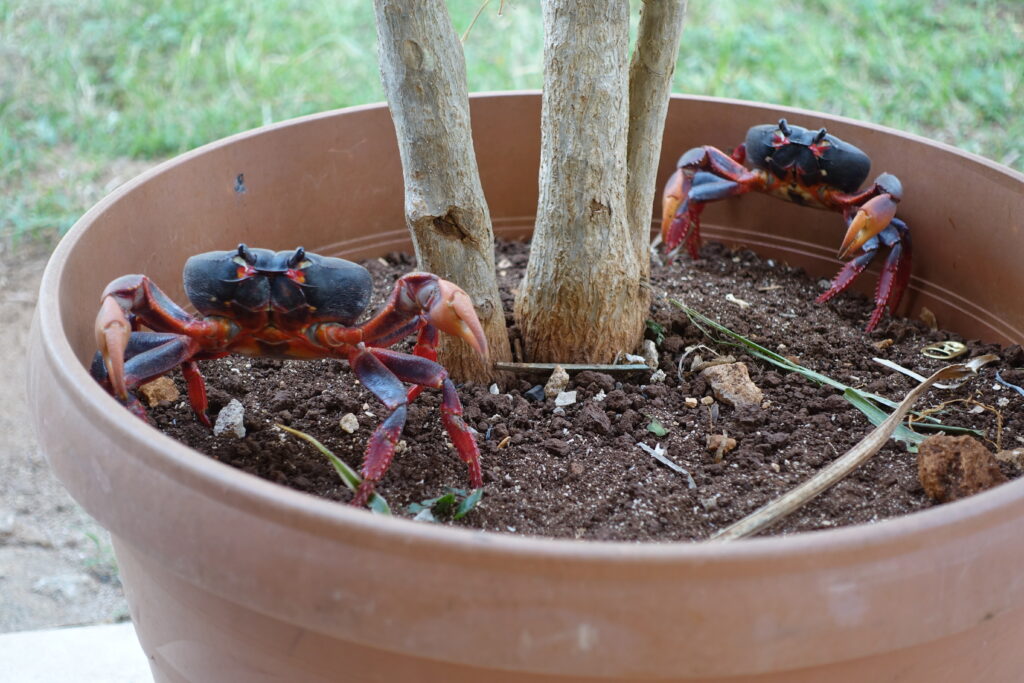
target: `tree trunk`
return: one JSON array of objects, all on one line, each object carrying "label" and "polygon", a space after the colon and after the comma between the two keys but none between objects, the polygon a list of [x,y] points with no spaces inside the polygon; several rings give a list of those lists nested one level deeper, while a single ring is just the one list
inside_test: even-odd
[{"label": "tree trunk", "polygon": [[[686,12],[687,0],[643,0],[637,39],[630,66],[629,89],[629,107],[627,205],[637,250],[646,249],[649,242],[657,173],[673,75]],[[649,277],[649,259],[643,259],[643,278]]]},{"label": "tree trunk", "polygon": [[595,3],[549,0],[544,3],[545,46],[544,51],[545,89],[543,98],[540,185],[537,221],[527,270],[516,301],[516,317],[523,334],[526,355],[531,361],[610,362],[618,352],[631,352],[639,342],[646,313],[641,282],[643,268],[630,229],[625,200],[628,93],[627,70],[629,27],[628,0]]},{"label": "tree trunk", "polygon": [[[420,268],[456,283],[471,296],[488,340],[492,362],[511,359],[509,343],[495,277],[492,224],[481,186],[471,134],[464,54],[443,0],[375,0],[379,57],[382,79],[397,133],[405,184],[405,211]],[[455,378],[490,381],[494,375],[491,364],[482,362],[464,342],[444,336],[439,358]]]}]

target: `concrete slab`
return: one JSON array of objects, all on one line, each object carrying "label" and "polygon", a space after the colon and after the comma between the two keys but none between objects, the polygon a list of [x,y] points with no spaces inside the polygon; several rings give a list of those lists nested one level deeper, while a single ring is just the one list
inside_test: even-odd
[{"label": "concrete slab", "polygon": [[132,622],[115,624],[0,634],[0,683],[154,683],[147,658],[138,643]]}]

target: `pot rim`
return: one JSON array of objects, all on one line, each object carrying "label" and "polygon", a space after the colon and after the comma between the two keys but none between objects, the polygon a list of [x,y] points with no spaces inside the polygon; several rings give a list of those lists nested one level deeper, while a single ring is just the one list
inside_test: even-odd
[{"label": "pot rim", "polygon": [[[963,500],[869,524],[724,543],[683,541],[671,542],[584,541],[479,531],[444,525],[429,525],[398,517],[386,518],[279,485],[220,463],[172,439],[128,413],[92,379],[64,334],[58,295],[65,264],[84,232],[115,202],[153,178],[206,152],[270,132],[326,118],[388,107],[379,102],[316,113],[241,132],[207,144],[163,162],[123,184],[90,208],[73,226],[56,247],[43,273],[36,313],[45,355],[51,363],[62,390],[116,443],[147,447],[130,449],[149,466],[183,485],[287,527],[299,527],[316,534],[376,545],[399,543],[412,552],[425,545],[443,546],[450,552],[501,555],[508,553],[545,560],[631,563],[725,560],[757,561],[782,554],[795,559],[827,551],[841,555],[863,552],[866,547],[902,549],[922,546],[939,537],[945,540],[971,532],[986,517],[1003,518],[1006,508],[1024,499],[1024,477]],[[987,174],[1024,185],[1024,175],[1008,167],[941,142],[886,127],[821,112],[752,101],[691,95],[672,95],[673,99],[713,102],[741,107],[769,108],[798,116],[819,117],[895,136],[940,149],[982,167]],[[538,89],[472,93],[471,99],[503,97],[540,97]]]}]

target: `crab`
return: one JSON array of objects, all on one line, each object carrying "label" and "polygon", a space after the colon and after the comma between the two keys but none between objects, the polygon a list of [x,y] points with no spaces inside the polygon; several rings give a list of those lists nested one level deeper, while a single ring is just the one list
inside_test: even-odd
[{"label": "crab", "polygon": [[875,257],[882,246],[890,249],[876,288],[874,309],[865,330],[870,332],[878,325],[887,307],[894,314],[910,277],[912,247],[908,226],[894,214],[902,196],[902,185],[896,176],[884,172],[867,189],[859,190],[870,170],[870,158],[857,147],[829,134],[825,128],[814,131],[781,120],[776,124],[757,125],[748,130],[746,140],[729,155],[712,146],[697,147],[682,154],[663,192],[662,241],[669,252],[684,242],[692,258],[698,258],[700,215],[706,203],[757,191],[794,203],[842,213],[848,229],[839,251],[839,259],[850,257],[818,300],[822,304],[846,289]]},{"label": "crab", "polygon": [[[98,347],[91,370],[93,376],[135,415],[146,419],[146,410],[132,390],[180,366],[187,386],[188,399],[199,422],[210,428],[205,383],[196,362],[234,354],[290,359],[344,358],[361,383],[387,407],[387,416],[370,436],[361,470],[362,480],[351,503],[364,507],[391,462],[406,419],[408,405],[425,386],[442,390],[441,419],[460,458],[466,463],[473,488],[483,486],[475,434],[464,421],[461,402],[446,369],[436,362],[439,330],[463,340],[486,360],[488,353],[486,339],[469,296],[457,286],[430,273],[414,272],[400,277],[379,313],[362,323],[356,323],[369,304],[373,284],[369,272],[359,264],[298,249],[278,252],[239,245],[236,250],[207,252],[188,258],[183,273],[186,295],[198,314],[189,314],[142,274],[117,277],[103,291],[95,328]],[[386,348],[414,333],[418,335],[412,355]]]}]

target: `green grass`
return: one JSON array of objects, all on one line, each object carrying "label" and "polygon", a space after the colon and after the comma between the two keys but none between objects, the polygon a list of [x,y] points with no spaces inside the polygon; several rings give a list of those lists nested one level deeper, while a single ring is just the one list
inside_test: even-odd
[{"label": "green grass", "polygon": [[[297,0],[135,0],[0,0],[0,241],[62,231],[105,190],[106,169],[117,160],[163,158],[238,131],[311,112],[384,99],[377,71],[374,21],[370,0],[305,2]],[[1024,165],[1024,6],[1019,0],[955,2],[915,0],[782,0],[775,2],[692,0],[673,88],[677,91],[777,102],[869,120],[933,137],[1021,169]],[[471,91],[542,86],[542,32],[537,1],[506,0],[502,17],[494,0],[484,11],[465,43]],[[456,29],[464,32],[483,0],[449,0]]]}]

